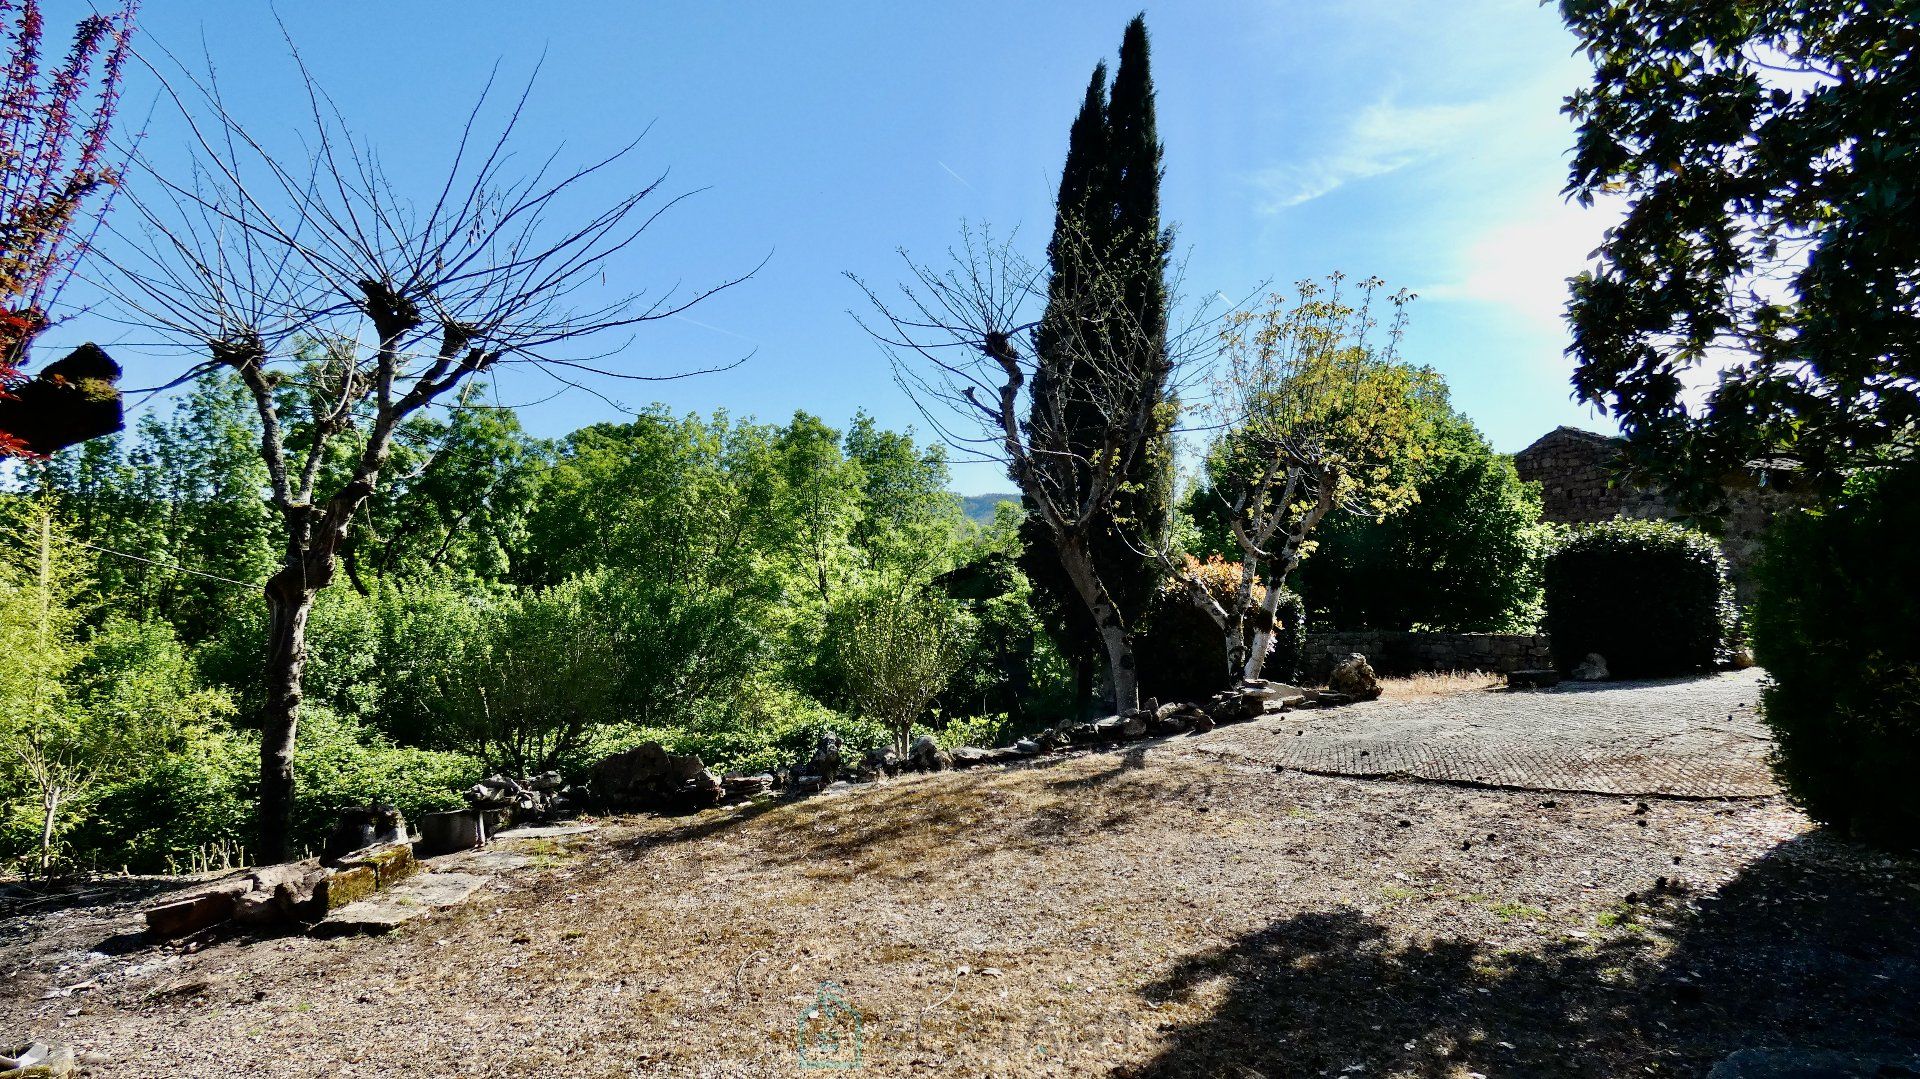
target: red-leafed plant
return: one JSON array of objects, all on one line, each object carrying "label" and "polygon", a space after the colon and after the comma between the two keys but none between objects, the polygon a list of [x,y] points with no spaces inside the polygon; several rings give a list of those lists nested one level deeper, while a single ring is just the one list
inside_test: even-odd
[{"label": "red-leafed plant", "polygon": [[[7,37],[8,59],[0,92],[0,396],[18,383],[28,347],[49,322],[47,312],[89,243],[117,182],[117,174],[105,161],[109,128],[116,107],[137,0],[128,0],[112,15],[94,14],[80,21],[64,59],[50,72],[41,71],[43,19],[36,0],[0,0],[0,31]],[[14,433],[0,429],[0,455],[23,453],[28,449]]]}]

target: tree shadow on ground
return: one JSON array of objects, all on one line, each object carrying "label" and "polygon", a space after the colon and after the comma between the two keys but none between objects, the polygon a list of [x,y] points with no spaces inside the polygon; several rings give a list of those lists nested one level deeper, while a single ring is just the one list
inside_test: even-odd
[{"label": "tree shadow on ground", "polygon": [[1597,693],[1624,690],[1679,686],[1716,679],[1733,672],[1717,669],[1705,669],[1697,671],[1659,677],[1623,677],[1597,681],[1581,681],[1566,679],[1552,686],[1538,689],[1512,689],[1497,686],[1497,692],[1565,694]]},{"label": "tree shadow on ground", "polygon": [[1617,911],[1616,932],[1603,943],[1568,938],[1531,951],[1493,952],[1475,940],[1395,941],[1376,920],[1350,908],[1302,914],[1178,963],[1140,991],[1152,1003],[1222,993],[1206,1020],[1168,1032],[1157,1057],[1119,1073],[1127,1076],[1466,1075],[1586,1076],[1703,1075],[1714,1062],[1743,1047],[1801,1047],[1904,1056],[1920,1050],[1920,863],[1887,859],[1824,835],[1783,843],[1712,894],[1648,896]]},{"label": "tree shadow on ground", "polygon": [[141,877],[91,877],[39,882],[19,881],[0,885],[0,924],[15,918],[53,914],[69,910],[145,902],[164,893],[184,890],[204,884],[207,878],[145,876]]},{"label": "tree shadow on ground", "polygon": [[[789,794],[740,805],[677,815],[684,823],[636,838],[627,845],[636,851],[692,843],[740,828],[768,814],[778,814],[765,825],[785,833],[815,825],[811,846],[792,850],[797,862],[811,849],[828,857],[850,857],[869,846],[904,840],[948,839],[997,822],[992,815],[1008,806],[1010,782],[1027,773],[1050,770],[1098,757],[1110,757],[1112,764],[1095,772],[1047,779],[1044,787],[1060,794],[1084,794],[1123,780],[1152,787],[1135,795],[1186,794],[1188,784],[1147,780],[1149,751],[1170,739],[1159,738],[1125,747],[1102,747],[1016,761],[1000,766],[859,782],[847,788],[802,795]],[[1098,815],[1090,805],[1063,813],[1039,811],[1035,815],[1053,819],[1034,834],[1037,839],[1076,831],[1075,824],[1098,818],[1104,827],[1115,827],[1133,816],[1135,807],[1131,796]]]},{"label": "tree shadow on ground", "polygon": [[825,795],[769,802],[638,838],[630,844],[636,851],[680,844],[729,831],[741,833],[760,848],[759,856],[773,865],[805,865],[811,875],[848,878],[870,872],[899,877],[926,877],[944,863],[966,859],[977,846],[1042,853],[1061,842],[1124,826],[1152,808],[1195,796],[1195,778],[1147,767],[1147,748],[1136,746],[1099,771],[1031,780],[1029,774],[1046,766],[974,770],[865,784]]}]

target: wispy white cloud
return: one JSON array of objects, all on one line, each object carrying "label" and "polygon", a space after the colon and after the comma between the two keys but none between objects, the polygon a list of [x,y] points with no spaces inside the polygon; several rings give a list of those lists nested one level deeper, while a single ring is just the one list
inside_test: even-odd
[{"label": "wispy white cloud", "polygon": [[1568,293],[1567,280],[1587,266],[1590,254],[1601,244],[1606,230],[1619,222],[1625,208],[1619,200],[1603,199],[1590,208],[1560,201],[1557,197],[1536,197],[1515,206],[1508,217],[1474,236],[1455,257],[1453,271],[1441,280],[1417,289],[1424,301],[1459,301],[1500,305],[1541,328],[1563,329],[1562,317]]},{"label": "wispy white cloud", "polygon": [[1506,104],[1499,99],[1453,104],[1401,105],[1386,97],[1364,108],[1335,138],[1336,146],[1304,163],[1265,169],[1253,179],[1264,194],[1260,207],[1265,212],[1276,212],[1317,199],[1348,184],[1391,173],[1417,163],[1438,158],[1495,125]]}]

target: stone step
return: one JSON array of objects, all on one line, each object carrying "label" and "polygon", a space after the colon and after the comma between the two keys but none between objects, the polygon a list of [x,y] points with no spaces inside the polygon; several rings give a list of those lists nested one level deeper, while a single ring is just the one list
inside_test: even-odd
[{"label": "stone step", "polygon": [[312,929],[316,935],[331,936],[385,933],[404,923],[465,902],[493,877],[474,874],[443,872],[425,872],[331,912]]},{"label": "stone step", "polygon": [[509,828],[492,835],[493,841],[507,841],[529,839],[555,838],[586,834],[597,831],[599,825],[577,824],[526,825]]}]

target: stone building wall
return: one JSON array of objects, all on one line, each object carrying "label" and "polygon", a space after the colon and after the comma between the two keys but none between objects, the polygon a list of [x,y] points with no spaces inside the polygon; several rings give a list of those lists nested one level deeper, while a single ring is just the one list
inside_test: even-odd
[{"label": "stone building wall", "polygon": [[1514,467],[1522,480],[1541,484],[1544,519],[1569,524],[1589,524],[1620,517],[1639,519],[1669,519],[1675,515],[1672,505],[1658,493],[1619,482],[1615,475],[1622,451],[1619,439],[1562,425],[1514,456]]},{"label": "stone building wall", "polygon": [[1445,633],[1359,630],[1320,633],[1309,630],[1302,659],[1302,674],[1310,682],[1323,682],[1332,666],[1352,653],[1363,653],[1378,673],[1396,675],[1427,671],[1473,670],[1506,673],[1513,670],[1552,667],[1548,636],[1539,634]]},{"label": "stone building wall", "polygon": [[[1594,523],[1614,518],[1669,520],[1679,517],[1675,506],[1659,492],[1620,481],[1617,476],[1622,448],[1621,439],[1562,425],[1513,456],[1520,479],[1540,484],[1544,519],[1573,525]],[[1728,510],[1719,537],[1738,601],[1744,604],[1753,601],[1753,568],[1772,518],[1799,501],[1791,486],[1792,473],[1758,466],[1750,474],[1731,478],[1727,488]]]}]

